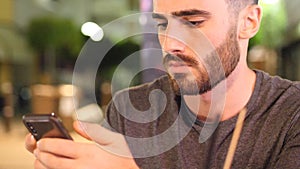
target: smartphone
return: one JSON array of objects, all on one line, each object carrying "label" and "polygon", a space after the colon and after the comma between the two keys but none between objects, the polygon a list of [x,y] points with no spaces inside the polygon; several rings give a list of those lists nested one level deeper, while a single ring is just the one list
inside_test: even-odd
[{"label": "smartphone", "polygon": [[46,137],[47,138],[61,138],[66,139],[73,140],[71,136],[69,134],[67,130],[64,126],[61,120],[53,113],[49,114],[28,114],[23,116],[23,122],[25,126],[37,141],[42,138]]}]

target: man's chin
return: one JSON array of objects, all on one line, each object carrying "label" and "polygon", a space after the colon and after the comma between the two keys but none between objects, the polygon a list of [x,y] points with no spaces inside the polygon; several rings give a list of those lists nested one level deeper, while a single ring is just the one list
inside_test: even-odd
[{"label": "man's chin", "polygon": [[178,75],[176,79],[174,78],[170,79],[172,80],[172,84],[174,91],[176,95],[196,95],[203,94],[211,90],[212,89],[210,83],[205,82],[207,83],[200,84],[199,82],[186,80],[186,78],[178,78]]}]

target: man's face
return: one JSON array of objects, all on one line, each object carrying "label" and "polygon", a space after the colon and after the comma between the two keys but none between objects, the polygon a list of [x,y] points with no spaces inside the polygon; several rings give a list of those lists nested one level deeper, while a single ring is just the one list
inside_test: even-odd
[{"label": "man's face", "polygon": [[[221,81],[225,79],[235,68],[239,61],[240,54],[237,40],[236,23],[232,17],[228,12],[228,7],[224,0],[212,0],[208,1],[200,0],[154,0],[154,12],[153,17],[157,21],[159,38],[164,54],[164,64],[167,71],[173,82],[175,91],[179,94],[201,94],[209,91]],[[210,45],[214,48],[206,47]],[[211,78],[212,73],[214,77]]]}]

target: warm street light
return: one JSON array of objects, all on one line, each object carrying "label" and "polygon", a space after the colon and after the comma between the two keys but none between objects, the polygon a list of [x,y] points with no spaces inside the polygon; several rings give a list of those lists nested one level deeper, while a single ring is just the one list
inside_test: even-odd
[{"label": "warm street light", "polygon": [[102,28],[100,26],[93,22],[87,22],[82,25],[81,30],[82,34],[84,34],[86,36],[92,37],[90,38],[95,41],[99,41],[102,40],[102,39],[104,35]]}]

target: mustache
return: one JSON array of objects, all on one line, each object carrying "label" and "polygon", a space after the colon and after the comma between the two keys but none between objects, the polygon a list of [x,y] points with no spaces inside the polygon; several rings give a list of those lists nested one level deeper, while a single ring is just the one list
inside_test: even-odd
[{"label": "mustache", "polygon": [[195,66],[199,64],[200,63],[196,60],[188,56],[182,54],[178,54],[174,55],[168,53],[164,58],[163,62],[165,63],[163,64],[166,64],[171,61],[181,62],[187,65]]}]

